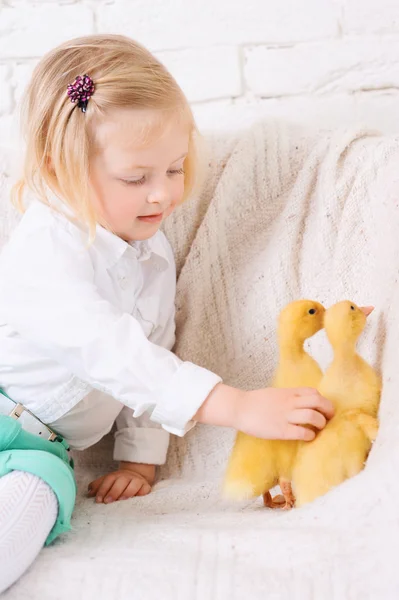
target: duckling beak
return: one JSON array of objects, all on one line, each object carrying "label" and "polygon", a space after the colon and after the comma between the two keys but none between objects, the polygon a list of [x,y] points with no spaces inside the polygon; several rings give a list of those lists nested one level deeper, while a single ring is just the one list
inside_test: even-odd
[{"label": "duckling beak", "polygon": [[374,309],[374,307],[372,306],[366,306],[364,307],[359,307],[359,309],[363,312],[366,317],[368,317]]}]

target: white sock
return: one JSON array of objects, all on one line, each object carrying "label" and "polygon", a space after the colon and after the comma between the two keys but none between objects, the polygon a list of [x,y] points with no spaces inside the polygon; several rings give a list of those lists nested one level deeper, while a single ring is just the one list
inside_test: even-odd
[{"label": "white sock", "polygon": [[26,472],[14,471],[0,478],[0,594],[16,581],[31,565],[43,547],[44,543],[56,520],[58,512],[58,501],[52,489],[41,478]]}]

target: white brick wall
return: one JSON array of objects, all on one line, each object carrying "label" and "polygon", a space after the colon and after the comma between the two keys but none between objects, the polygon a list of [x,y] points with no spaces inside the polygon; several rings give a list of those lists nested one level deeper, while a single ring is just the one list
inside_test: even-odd
[{"label": "white brick wall", "polygon": [[178,80],[193,105],[200,127],[204,130],[243,127],[263,116],[285,117],[317,127],[332,127],[360,122],[386,132],[399,132],[399,0],[0,0],[0,145],[6,153],[14,138],[16,108],[32,69],[39,57],[51,47],[70,37],[97,32],[113,32],[127,34],[142,42],[162,60]]}]

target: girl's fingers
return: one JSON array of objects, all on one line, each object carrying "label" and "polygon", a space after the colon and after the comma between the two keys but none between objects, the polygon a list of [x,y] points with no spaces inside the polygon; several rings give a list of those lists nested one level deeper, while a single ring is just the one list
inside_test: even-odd
[{"label": "girl's fingers", "polygon": [[297,409],[292,412],[288,419],[289,423],[296,425],[309,425],[314,427],[319,430],[323,429],[326,425],[327,421],[322,413],[312,409],[306,408],[302,409]]},{"label": "girl's fingers", "polygon": [[136,495],[139,496],[143,496],[148,495],[151,491],[152,488],[151,487],[149,483],[145,482],[144,482],[142,486],[139,490]]},{"label": "girl's fingers", "polygon": [[285,439],[293,440],[312,441],[315,437],[315,433],[313,430],[297,425],[290,424],[286,426],[285,432]]},{"label": "girl's fingers", "polygon": [[118,500],[124,493],[126,489],[129,485],[130,481],[126,476],[120,476],[115,479],[113,484],[110,488],[104,497],[104,502],[105,504],[113,502]]},{"label": "girl's fingers", "polygon": [[97,489],[96,498],[96,502],[99,503],[103,502],[104,499],[107,495],[113,484],[115,480],[114,476],[110,474],[110,475],[105,476],[105,477],[98,490]]},{"label": "girl's fingers", "polygon": [[326,399],[317,392],[307,395],[296,395],[295,402],[295,408],[298,409],[300,408],[316,410],[324,415],[327,419],[331,419],[334,414],[334,409],[333,405],[330,400]]},{"label": "girl's fingers", "polygon": [[126,499],[131,498],[135,496],[143,496],[148,494],[151,490],[151,486],[143,479],[134,479],[129,483],[121,497],[121,499]]},{"label": "girl's fingers", "polygon": [[126,499],[136,496],[144,496],[151,492],[151,486],[145,479],[139,476],[130,477],[125,474],[120,474],[113,473],[104,476],[93,482],[88,486],[89,492],[89,496],[96,496],[96,502],[100,503],[104,502],[106,504],[111,503],[120,499]]},{"label": "girl's fingers", "polygon": [[89,497],[96,495],[96,493],[101,484],[105,478],[106,477],[105,475],[92,482],[88,485],[88,493]]},{"label": "girl's fingers", "polygon": [[301,397],[308,397],[316,395],[318,395],[318,391],[314,388],[310,387],[298,387],[296,388],[292,388],[292,392],[294,396]]}]

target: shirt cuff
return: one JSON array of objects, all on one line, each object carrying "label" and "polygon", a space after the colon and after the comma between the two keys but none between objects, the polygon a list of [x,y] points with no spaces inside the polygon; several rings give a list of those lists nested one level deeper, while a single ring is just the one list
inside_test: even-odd
[{"label": "shirt cuff", "polygon": [[160,423],[165,430],[180,437],[184,436],[196,423],[191,420],[215,386],[222,381],[221,377],[206,369],[189,362],[184,362],[179,368],[172,378],[172,380],[158,400],[157,404],[151,416],[151,420],[155,422]]},{"label": "shirt cuff", "polygon": [[125,428],[120,430],[115,433],[115,441],[113,459],[118,462],[123,461],[146,464],[161,465],[165,464],[166,460],[169,443],[169,436],[168,432],[162,429],[154,428],[147,428],[134,427],[130,428]]}]

